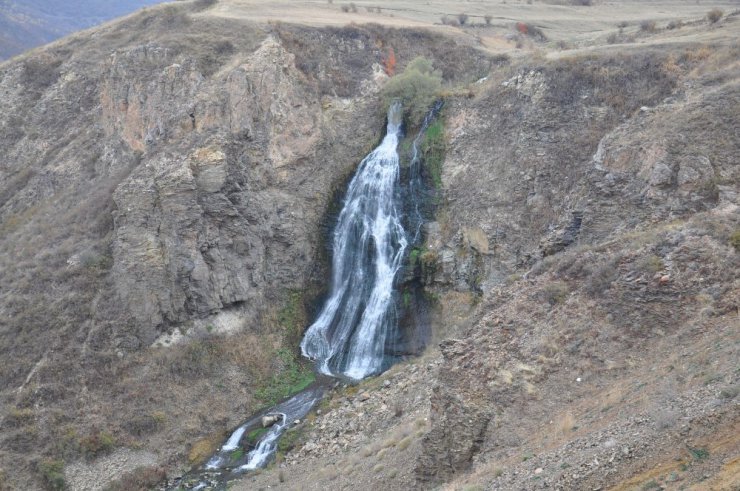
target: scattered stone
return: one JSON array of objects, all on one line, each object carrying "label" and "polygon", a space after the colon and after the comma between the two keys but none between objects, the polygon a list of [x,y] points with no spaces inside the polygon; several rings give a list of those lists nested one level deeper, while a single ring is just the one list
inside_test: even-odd
[{"label": "scattered stone", "polygon": [[282,415],[276,414],[270,414],[263,416],[261,419],[261,424],[263,428],[269,427],[282,420]]}]

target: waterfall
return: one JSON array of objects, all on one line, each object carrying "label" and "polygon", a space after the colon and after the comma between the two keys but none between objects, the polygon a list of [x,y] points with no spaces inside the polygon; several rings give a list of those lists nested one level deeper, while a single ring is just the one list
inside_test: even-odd
[{"label": "waterfall", "polygon": [[384,352],[386,340],[392,337],[397,328],[393,284],[408,245],[408,240],[401,221],[399,176],[400,170],[397,148],[401,134],[401,104],[393,103],[388,112],[387,133],[380,145],[363,160],[349,186],[345,202],[335,229],[333,239],[332,281],[330,295],[317,319],[307,330],[301,345],[303,355],[316,361],[318,369],[325,374],[359,380],[381,371],[387,365]]},{"label": "waterfall", "polygon": [[[422,209],[426,191],[421,174],[421,153],[419,149],[425,130],[441,108],[441,101],[427,115],[413,144],[406,185],[401,187],[399,155],[397,149],[402,133],[402,109],[400,103],[392,104],[388,112],[387,133],[379,146],[363,159],[349,185],[345,201],[333,234],[332,280],[330,294],[316,320],[306,331],[301,346],[303,355],[316,361],[317,369],[326,375],[359,380],[382,371],[391,364],[399,337],[396,295],[394,287],[407,250],[421,240],[421,229],[425,214]],[[219,486],[235,474],[265,466],[276,451],[278,439],[290,427],[291,422],[303,418],[323,396],[326,386],[318,383],[274,407],[267,414],[280,414],[280,419],[260,439],[252,450],[242,457],[234,457],[247,430],[259,427],[260,416],[254,417],[235,430],[224,444],[205,466],[204,474],[192,482],[196,489],[212,489],[212,485]],[[212,484],[213,475],[220,475],[221,484]]]}]

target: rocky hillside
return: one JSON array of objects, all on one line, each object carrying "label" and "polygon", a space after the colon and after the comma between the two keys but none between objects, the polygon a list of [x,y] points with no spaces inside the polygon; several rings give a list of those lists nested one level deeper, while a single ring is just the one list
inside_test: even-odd
[{"label": "rocky hillside", "polygon": [[738,481],[738,246],[738,46],[719,33],[738,30],[736,17],[691,28],[719,32],[712,42],[597,50],[549,59],[541,54],[495,56],[432,31],[378,26],[310,27],[273,22],[265,24],[209,15],[202,1],[153,8],[108,26],[72,37],[0,65],[0,92],[6,105],[0,120],[0,144],[7,154],[0,166],[0,345],[0,386],[0,489],[143,489],[203,461],[228,429],[311,374],[296,356],[296,343],[326,288],[328,249],[325,241],[345,185],[359,159],[380,139],[384,117],[378,93],[387,77],[382,65],[392,47],[400,69],[417,55],[431,59],[444,77],[446,104],[434,172],[439,189],[436,219],[428,225],[417,271],[434,306],[434,344],[427,354],[357,387],[338,388],[321,408],[287,435],[277,466],[244,479],[236,488],[340,489],[349,488],[590,489],[680,488],[729,489]]}]

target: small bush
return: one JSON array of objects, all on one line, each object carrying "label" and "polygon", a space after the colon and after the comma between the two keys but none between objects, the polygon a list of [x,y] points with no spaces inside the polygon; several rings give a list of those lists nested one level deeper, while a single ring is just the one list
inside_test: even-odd
[{"label": "small bush", "polygon": [[636,269],[644,273],[650,274],[654,274],[660,271],[664,268],[664,264],[661,258],[655,255],[650,255],[639,260],[636,265]]},{"label": "small bush", "polygon": [[492,16],[487,14],[487,15],[484,16],[484,20],[486,24],[487,25],[491,25],[492,20]]},{"label": "small bush", "polygon": [[202,11],[214,6],[218,3],[218,0],[196,0],[193,5],[193,7],[192,7],[194,11]]},{"label": "small bush", "polygon": [[81,451],[89,458],[95,457],[101,454],[107,453],[111,451],[115,444],[115,439],[111,434],[95,430],[90,434],[84,437],[80,438],[79,443]]},{"label": "small bush", "polygon": [[437,97],[441,87],[441,75],[433,69],[432,62],[422,57],[418,57],[411,61],[402,73],[389,79],[383,88],[382,95],[386,108],[396,99],[401,100],[412,126],[417,126],[422,120],[426,113]]},{"label": "small bush", "polygon": [[522,35],[527,36],[542,42],[547,41],[547,37],[541,29],[534,25],[521,22],[516,22],[515,29]]},{"label": "small bush", "polygon": [[644,32],[649,32],[651,33],[656,31],[656,22],[651,20],[645,20],[640,23],[640,30]]},{"label": "small bush", "polygon": [[740,230],[737,230],[731,234],[729,240],[731,246],[735,248],[736,251],[740,252]]},{"label": "small bush", "polygon": [[551,305],[555,305],[564,301],[568,296],[570,292],[570,289],[567,283],[559,281],[555,281],[545,286],[545,288],[541,291],[543,300]]},{"label": "small bush", "polygon": [[358,11],[357,7],[355,3],[350,3],[349,6],[350,11],[354,13],[357,13]]},{"label": "small bush", "polygon": [[126,421],[122,425],[125,430],[132,435],[140,438],[141,437],[152,434],[160,430],[162,424],[166,418],[162,413],[162,420],[156,415],[148,415],[145,414],[141,415],[137,415]]},{"label": "small bush", "polygon": [[724,11],[720,9],[711,9],[707,14],[707,20],[711,23],[715,23],[719,21],[724,15]]},{"label": "small bush", "polygon": [[59,460],[45,460],[39,464],[38,469],[47,488],[55,491],[67,489],[64,473],[64,463]]},{"label": "small bush", "polygon": [[680,20],[671,20],[667,25],[667,29],[672,30],[677,29],[681,29],[679,28],[683,27],[683,22]]},{"label": "small bush", "polygon": [[34,417],[34,413],[32,409],[28,408],[12,408],[9,412],[3,421],[4,425],[9,428],[16,428],[24,426],[33,422]]},{"label": "small bush", "polygon": [[596,268],[586,280],[584,283],[584,289],[587,294],[593,297],[600,297],[609,289],[618,275],[618,271],[615,264],[607,263]]},{"label": "small bush", "polygon": [[410,446],[413,441],[413,437],[412,436],[408,436],[404,438],[399,442],[398,447],[401,450],[405,450]]},{"label": "small bush", "polygon": [[108,485],[105,489],[107,491],[147,491],[151,489],[156,489],[156,486],[164,481],[167,476],[164,468],[153,466],[143,466],[135,469],[125,474],[115,481]]},{"label": "small bush", "polygon": [[688,450],[694,460],[704,460],[708,458],[710,454],[706,448],[698,448],[688,446]]},{"label": "small bush", "polygon": [[347,5],[345,4],[340,7],[340,8],[342,12],[347,13],[350,11],[350,7]]},{"label": "small bush", "polygon": [[463,13],[459,13],[457,17],[458,21],[460,24],[461,25],[465,25],[467,22],[469,18],[467,14]]}]

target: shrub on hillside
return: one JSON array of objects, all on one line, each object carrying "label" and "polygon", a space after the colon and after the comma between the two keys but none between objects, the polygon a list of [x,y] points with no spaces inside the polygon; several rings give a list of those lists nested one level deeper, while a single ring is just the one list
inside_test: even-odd
[{"label": "shrub on hillside", "polygon": [[420,123],[429,108],[437,97],[441,87],[441,75],[433,69],[432,62],[422,57],[418,57],[411,61],[402,73],[391,78],[383,88],[382,95],[385,106],[389,106],[393,100],[397,99],[401,100],[411,125],[415,126]]},{"label": "shrub on hillside", "polygon": [[719,21],[723,16],[724,14],[723,10],[715,8],[717,9],[715,9],[710,10],[707,14],[707,19],[708,19],[710,23],[715,23]]},{"label": "shrub on hillside", "polygon": [[46,460],[38,464],[38,469],[47,488],[53,490],[63,490],[67,488],[64,476],[64,462],[57,460]]},{"label": "shrub on hillside", "polygon": [[218,0],[196,0],[193,5],[193,10],[196,11],[200,11],[205,10],[211,7],[216,5],[218,2]]},{"label": "shrub on hillside", "polygon": [[740,230],[737,230],[731,234],[730,239],[730,244],[734,247],[736,251],[740,252]]},{"label": "shrub on hillside", "polygon": [[640,30],[646,32],[655,32],[656,30],[656,22],[651,20],[645,20],[640,23]]},{"label": "shrub on hillside", "polygon": [[145,491],[156,488],[156,486],[166,479],[167,475],[163,468],[154,466],[143,466],[126,473],[119,478],[108,485],[105,491]]},{"label": "shrub on hillside", "polygon": [[671,30],[675,29],[679,29],[683,26],[683,22],[680,20],[672,20],[666,25],[667,29]]}]

